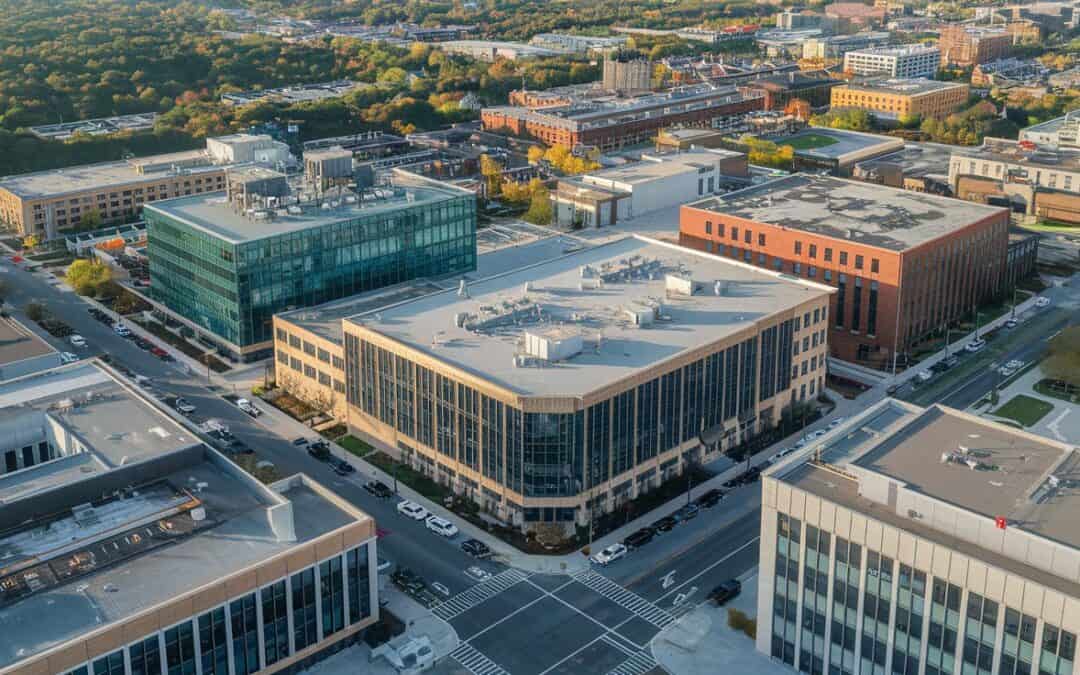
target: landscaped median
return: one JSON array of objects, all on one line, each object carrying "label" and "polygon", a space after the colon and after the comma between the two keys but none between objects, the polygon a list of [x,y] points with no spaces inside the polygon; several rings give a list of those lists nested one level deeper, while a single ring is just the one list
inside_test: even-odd
[{"label": "landscaped median", "polygon": [[994,416],[1014,421],[1025,427],[1029,427],[1035,424],[1052,411],[1054,406],[1050,403],[1033,397],[1021,394],[1014,397],[991,413]]}]

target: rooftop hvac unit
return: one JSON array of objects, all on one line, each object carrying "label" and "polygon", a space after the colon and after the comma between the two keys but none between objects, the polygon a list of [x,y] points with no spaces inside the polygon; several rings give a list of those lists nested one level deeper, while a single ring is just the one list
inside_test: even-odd
[{"label": "rooftop hvac unit", "polygon": [[206,512],[204,507],[200,506],[195,508],[190,511],[190,516],[194,522],[198,523],[204,521],[206,518]]},{"label": "rooftop hvac unit", "polygon": [[583,338],[579,332],[563,329],[553,329],[545,332],[533,332],[528,330],[525,334],[526,342],[525,347],[528,355],[542,360],[555,362],[566,360],[580,353],[583,348]]},{"label": "rooftop hvac unit", "polygon": [[665,288],[668,293],[680,295],[689,297],[694,295],[696,291],[700,289],[701,284],[694,282],[691,278],[673,274],[668,274],[665,278]]}]

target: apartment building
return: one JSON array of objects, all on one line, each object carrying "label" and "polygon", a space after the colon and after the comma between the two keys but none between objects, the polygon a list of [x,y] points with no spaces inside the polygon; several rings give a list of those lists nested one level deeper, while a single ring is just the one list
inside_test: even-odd
[{"label": "apartment building", "polygon": [[[283,175],[262,169],[231,174],[227,195],[196,195],[148,206],[145,215],[148,227],[148,252],[153,300],[234,359],[251,360],[270,354],[273,339],[272,316],[287,309],[308,307],[422,276],[469,271],[476,265],[476,196],[472,192],[395,169],[392,184],[375,190],[354,190],[350,184],[339,185],[326,195],[293,189]],[[322,174],[319,181],[336,180],[332,175]],[[351,179],[351,167],[342,162],[341,166]]]},{"label": "apartment building", "polygon": [[[226,170],[235,163],[226,157],[233,146],[262,147],[264,156],[272,156],[274,163],[288,158],[288,147],[265,136],[237,135],[208,140],[207,149],[165,154],[36,172],[0,178],[0,222],[22,235],[34,235],[47,240],[62,236],[64,231],[80,227],[84,217],[97,216],[105,223],[127,222],[138,218],[143,204],[183,196],[224,190]],[[253,153],[251,158],[236,160],[242,162],[257,162]]]},{"label": "apartment building", "polygon": [[878,117],[895,120],[906,117],[937,118],[945,117],[961,108],[967,100],[970,88],[966,83],[946,82],[922,79],[888,79],[888,80],[846,84],[831,89],[831,107],[836,108],[859,108],[873,113]]},{"label": "apartment building", "polygon": [[741,90],[761,91],[764,96],[764,109],[771,111],[783,111],[792,100],[797,99],[805,101],[813,108],[820,108],[829,105],[831,98],[830,93],[833,88],[844,82],[831,76],[827,71],[792,71],[785,73],[764,77],[742,85]]},{"label": "apartment building", "polygon": [[828,176],[797,174],[683,206],[680,221],[680,244],[837,288],[830,300],[830,354],[836,358],[885,369],[923,337],[951,321],[970,315],[977,304],[1000,294],[1008,246],[1008,212],[1003,209]]},{"label": "apartment building", "polygon": [[982,146],[954,149],[949,165],[949,181],[956,196],[966,200],[1006,207],[1014,212],[1045,219],[1071,223],[1080,223],[1080,149],[1059,146],[1042,148],[1029,141],[986,138]]},{"label": "apartment building", "polygon": [[411,466],[469,498],[494,517],[526,530],[550,522],[568,529],[589,523],[592,512],[609,512],[681,473],[689,462],[705,461],[775,425],[791,403],[816,396],[824,383],[830,287],[645,238],[627,237],[506,270],[447,290],[371,310],[343,320],[348,425],[352,432],[397,449]]},{"label": "apartment building", "polygon": [[1076,642],[1080,629],[1080,543],[1075,518],[1077,493],[1071,479],[1078,460],[1073,446],[939,405],[924,409],[887,398],[808,448],[771,467],[762,475],[762,512],[756,649],[805,673],[930,675],[1018,673],[1076,674]]},{"label": "apartment building", "polygon": [[870,75],[886,75],[892,78],[910,79],[915,78],[932,78],[940,68],[941,54],[937,46],[931,45],[907,45],[903,46],[870,48],[850,51],[844,54],[843,72],[861,76]]},{"label": "apartment building", "polygon": [[302,474],[264,485],[156,408],[158,403],[95,363],[83,363],[40,372],[0,384],[3,417],[0,449],[14,445],[34,460],[0,476],[0,546],[5,553],[0,569],[0,674],[161,675],[168,673],[255,675],[297,671],[352,643],[378,619],[376,534],[373,520]]},{"label": "apartment building", "polygon": [[949,24],[942,27],[938,44],[941,54],[942,63],[946,65],[970,66],[1002,59],[1009,55],[1013,42],[1013,36],[1005,28],[959,24]]}]

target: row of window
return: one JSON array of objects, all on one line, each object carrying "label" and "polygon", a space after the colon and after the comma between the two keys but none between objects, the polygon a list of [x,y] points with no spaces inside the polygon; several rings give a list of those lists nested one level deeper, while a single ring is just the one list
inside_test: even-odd
[{"label": "row of window", "polygon": [[1047,622],[1038,637],[1038,619],[974,593],[963,588],[846,540],[827,533],[778,512],[770,654],[805,673],[837,675],[956,675],[1064,675],[1073,673],[1077,636]]},{"label": "row of window", "polygon": [[[234,598],[222,605],[130,644],[125,648],[98,657],[63,675],[248,675],[268,667],[372,615],[370,572],[374,562],[374,552],[365,544],[247,594]],[[264,643],[261,653],[259,647],[260,633]],[[291,616],[294,629],[288,630]]]}]

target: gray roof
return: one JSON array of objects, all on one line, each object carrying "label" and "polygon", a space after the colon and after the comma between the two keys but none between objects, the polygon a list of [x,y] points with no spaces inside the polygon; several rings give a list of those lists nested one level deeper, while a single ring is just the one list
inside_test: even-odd
[{"label": "gray roof", "polygon": [[900,166],[906,176],[919,176],[938,175],[947,177],[949,161],[952,153],[956,150],[956,146],[934,143],[927,143],[905,142],[902,150],[859,162],[860,167],[868,168],[880,164],[894,164]]},{"label": "gray roof", "polygon": [[[224,193],[200,194],[146,204],[144,210],[156,212],[213,236],[235,244],[324,226],[366,216],[387,214],[425,204],[435,203],[461,196],[466,191],[448,186],[444,188],[410,186],[406,188],[382,188],[374,195],[354,203],[328,198],[322,202],[326,208],[311,202],[303,204],[302,214],[283,212],[261,220],[234,209],[228,202]],[[331,201],[337,202],[338,206],[331,208]]]},{"label": "gray roof", "polygon": [[746,156],[742,153],[728,150],[718,149],[716,150],[692,150],[674,154],[659,156],[660,161],[647,159],[608,169],[593,171],[582,177],[583,182],[587,183],[592,179],[630,184],[635,185],[716,166],[719,161]]},{"label": "gray roof", "polygon": [[[1027,150],[1020,146],[1019,142],[1008,139],[985,138],[982,146],[972,147],[954,147],[952,156],[960,158],[982,159],[1041,167],[1046,169],[1076,172],[1080,170],[1080,149],[1060,147],[1053,149],[1037,148],[1033,150]],[[967,168],[962,165],[961,172],[965,172]]]},{"label": "gray roof", "polygon": [[843,86],[851,90],[873,92],[885,92],[912,96],[916,96],[943,90],[969,86],[965,83],[940,81],[919,78],[895,78],[897,79],[874,80],[850,83]]},{"label": "gray roof", "polygon": [[54,349],[34,333],[10,318],[0,318],[0,365],[5,365],[53,353]]},{"label": "gray roof", "polygon": [[[454,290],[429,295],[349,319],[366,328],[521,395],[582,396],[669,361],[682,354],[746,332],[762,322],[832,292],[831,288],[692,250],[635,236],[588,248],[468,285],[466,298]],[[525,331],[579,333],[589,345],[572,358],[542,367],[516,367],[515,358]],[[487,315],[513,303],[522,314],[520,320],[495,328],[474,331],[455,324],[456,314]],[[613,274],[627,269],[632,260],[639,266],[654,262],[650,273],[641,272],[582,290],[582,267]],[[651,298],[663,301],[662,319],[646,329],[634,327],[623,311],[638,309]],[[689,297],[666,297],[666,274],[687,275],[708,290]],[[729,283],[720,295],[714,293],[714,282]]]},{"label": "gray roof", "polygon": [[1007,213],[1004,209],[938,196],[827,176],[795,174],[745,189],[692,203],[690,207],[733,216],[896,251],[907,250],[989,217]]},{"label": "gray roof", "polygon": [[798,139],[813,136],[830,138],[834,143],[817,147],[795,149],[795,156],[824,160],[830,160],[845,164],[902,148],[905,143],[899,138],[861,132],[814,127],[785,137],[774,139],[778,145],[790,144]]},{"label": "gray roof", "polygon": [[[0,178],[0,187],[22,198],[43,198],[87,191],[104,190],[129,184],[165,180],[184,180],[211,171],[221,171],[223,167],[209,164],[209,159],[202,149],[188,152],[137,158],[129,161],[115,161],[63,168],[16,175]],[[167,161],[171,156],[187,165],[177,173],[172,170]],[[140,170],[136,164],[159,161],[165,164],[161,169],[151,168]],[[190,161],[202,161],[205,157],[206,165],[190,166]]]}]

